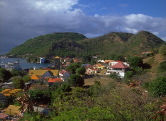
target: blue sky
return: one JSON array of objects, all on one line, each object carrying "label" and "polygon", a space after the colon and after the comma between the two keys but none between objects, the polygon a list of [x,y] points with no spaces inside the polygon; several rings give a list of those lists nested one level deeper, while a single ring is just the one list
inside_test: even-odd
[{"label": "blue sky", "polygon": [[142,30],[148,31],[152,33],[166,41],[166,0],[0,0],[0,55],[9,51],[14,47],[23,43],[27,40],[31,38],[50,33],[57,32],[77,32],[83,34],[88,37],[95,37],[111,32],[125,32],[136,33]]},{"label": "blue sky", "polygon": [[120,16],[131,14],[143,14],[155,17],[166,17],[166,0],[80,0],[79,4],[82,4],[82,9],[86,14],[91,15],[97,14],[104,15],[122,15]]}]

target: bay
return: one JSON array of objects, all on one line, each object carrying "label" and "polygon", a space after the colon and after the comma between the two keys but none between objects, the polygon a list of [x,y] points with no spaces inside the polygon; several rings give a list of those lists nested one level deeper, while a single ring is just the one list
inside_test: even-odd
[{"label": "bay", "polygon": [[30,69],[35,67],[37,69],[47,67],[49,67],[53,64],[46,63],[48,64],[44,63],[43,64],[35,63],[30,63],[26,61],[28,60],[21,58],[0,58],[0,64],[4,63],[4,64],[9,62],[13,63],[18,61],[20,66],[20,68],[25,69]]}]

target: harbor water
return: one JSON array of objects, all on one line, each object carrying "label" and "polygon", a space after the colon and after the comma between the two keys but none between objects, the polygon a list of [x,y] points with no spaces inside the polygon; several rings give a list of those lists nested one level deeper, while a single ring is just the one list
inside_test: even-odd
[{"label": "harbor water", "polygon": [[37,69],[45,67],[49,67],[53,64],[47,64],[49,63],[45,64],[47,63],[38,64],[40,63],[30,63],[26,61],[28,60],[21,58],[0,58],[0,64],[5,64],[11,62],[9,63],[19,62],[20,68],[23,69],[29,69],[36,68]]}]

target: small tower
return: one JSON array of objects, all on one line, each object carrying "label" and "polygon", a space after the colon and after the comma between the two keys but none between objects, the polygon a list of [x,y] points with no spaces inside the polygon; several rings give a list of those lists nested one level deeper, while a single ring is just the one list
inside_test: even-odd
[{"label": "small tower", "polygon": [[54,66],[55,70],[60,70],[60,57],[56,56],[54,59]]}]

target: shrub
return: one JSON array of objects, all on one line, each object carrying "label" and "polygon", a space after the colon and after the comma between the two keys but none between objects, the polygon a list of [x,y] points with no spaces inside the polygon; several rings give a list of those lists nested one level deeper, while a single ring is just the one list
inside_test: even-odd
[{"label": "shrub", "polygon": [[166,77],[161,77],[157,78],[150,83],[149,85],[149,89],[151,93],[155,96],[165,96],[166,94]]},{"label": "shrub", "polygon": [[163,56],[166,56],[166,44],[162,44],[164,45],[161,45],[159,49],[159,53]]},{"label": "shrub", "polygon": [[129,79],[127,78],[132,78],[134,74],[133,71],[128,71],[125,73],[125,77],[123,78]]},{"label": "shrub", "polygon": [[160,63],[158,67],[158,71],[161,72],[165,72],[166,70],[166,61],[164,61]]},{"label": "shrub", "polygon": [[72,74],[68,80],[70,86],[75,86],[73,87],[79,86],[80,86],[80,87],[84,85],[84,79],[78,74]]}]

